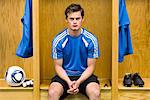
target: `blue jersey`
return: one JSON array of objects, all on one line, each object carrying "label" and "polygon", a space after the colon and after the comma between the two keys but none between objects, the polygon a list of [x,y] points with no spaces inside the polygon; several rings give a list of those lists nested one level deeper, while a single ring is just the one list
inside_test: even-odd
[{"label": "blue jersey", "polygon": [[55,59],[63,59],[63,63],[62,66],[66,72],[68,76],[80,76],[84,71],[87,67],[87,58],[98,58],[100,55],[99,47],[97,38],[91,33],[84,29],[81,29],[81,32],[79,36],[75,37],[74,37],[70,35],[69,36],[68,29],[65,29],[64,31],[59,34],[53,39],[52,47],[52,58]]},{"label": "blue jersey", "polygon": [[119,0],[119,55],[118,59],[119,57],[118,61],[121,62],[124,60],[124,56],[129,54],[133,54],[132,43],[131,44],[130,30],[129,25],[130,23],[127,11],[126,9],[125,0]]},{"label": "blue jersey", "polygon": [[21,42],[20,42],[16,51],[16,55],[23,58],[27,58],[32,56],[33,54],[33,50],[32,35],[32,0],[26,0],[24,15],[22,19],[21,20],[23,24],[23,34]]}]

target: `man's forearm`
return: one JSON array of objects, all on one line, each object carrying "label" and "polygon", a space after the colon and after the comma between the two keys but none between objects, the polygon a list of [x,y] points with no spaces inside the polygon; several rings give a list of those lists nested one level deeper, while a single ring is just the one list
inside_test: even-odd
[{"label": "man's forearm", "polygon": [[77,81],[78,83],[79,81],[79,85],[80,84],[93,74],[95,68],[93,66],[89,66],[89,68],[88,66],[86,70],[85,70]]},{"label": "man's forearm", "polygon": [[57,75],[68,83],[70,82],[70,80],[66,72],[63,68],[59,66],[55,66],[55,68]]}]

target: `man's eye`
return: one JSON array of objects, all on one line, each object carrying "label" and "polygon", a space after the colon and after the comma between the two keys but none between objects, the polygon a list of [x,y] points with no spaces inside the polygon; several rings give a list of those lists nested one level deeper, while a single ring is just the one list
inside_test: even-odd
[{"label": "man's eye", "polygon": [[80,18],[76,18],[76,20],[80,20]]},{"label": "man's eye", "polygon": [[70,18],[70,20],[74,20],[74,18]]}]

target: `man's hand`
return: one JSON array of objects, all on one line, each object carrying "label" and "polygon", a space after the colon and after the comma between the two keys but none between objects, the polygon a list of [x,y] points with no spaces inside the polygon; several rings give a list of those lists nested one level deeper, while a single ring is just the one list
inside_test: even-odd
[{"label": "man's hand", "polygon": [[80,85],[78,81],[72,81],[72,85],[68,87],[70,88],[67,90],[67,93],[72,94],[77,94],[79,91],[78,86],[79,88],[79,84]]},{"label": "man's hand", "polygon": [[79,91],[78,87],[77,89],[73,90],[73,91],[69,89],[68,88],[67,93],[72,94],[77,94]]},{"label": "man's hand", "polygon": [[75,82],[76,81],[69,81],[68,83],[67,81],[69,88],[67,91],[67,93],[72,94],[73,94],[74,90],[73,86]]},{"label": "man's hand", "polygon": [[80,84],[78,81],[75,81],[74,85],[73,83],[73,88],[74,90],[78,88]]}]

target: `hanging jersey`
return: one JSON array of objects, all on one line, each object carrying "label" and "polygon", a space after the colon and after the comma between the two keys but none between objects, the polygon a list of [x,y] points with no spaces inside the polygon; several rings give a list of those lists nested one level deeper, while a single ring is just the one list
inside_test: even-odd
[{"label": "hanging jersey", "polygon": [[69,35],[68,30],[69,29],[65,29],[65,30],[56,36],[53,41],[52,56],[53,59],[63,59],[63,64],[62,66],[68,75],[69,76],[80,76],[87,67],[87,58],[98,58],[100,55],[100,53],[97,38],[91,33],[84,29],[81,29],[81,34],[79,36],[75,37]]},{"label": "hanging jersey", "polygon": [[121,62],[124,60],[124,56],[126,55],[133,54],[132,43],[131,44],[130,30],[129,25],[130,23],[126,8],[125,1],[126,0],[119,0],[119,55],[118,59],[119,57],[118,61]]},{"label": "hanging jersey", "polygon": [[23,34],[21,42],[20,42],[16,51],[16,55],[23,58],[31,57],[33,55],[33,51],[32,36],[32,0],[26,0],[24,15],[22,19],[21,19],[23,26]]}]

